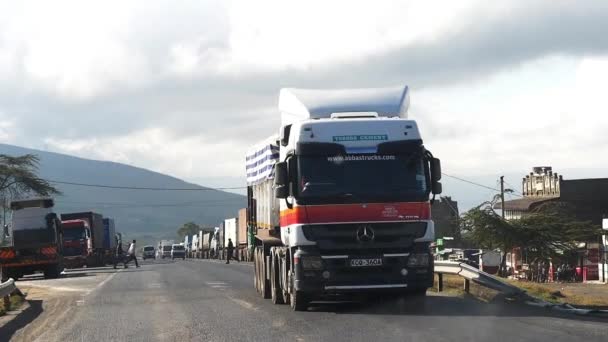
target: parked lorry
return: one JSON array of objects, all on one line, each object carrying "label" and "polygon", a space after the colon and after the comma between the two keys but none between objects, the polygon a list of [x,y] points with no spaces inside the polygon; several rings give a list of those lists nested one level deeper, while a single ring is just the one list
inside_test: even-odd
[{"label": "parked lorry", "polygon": [[191,235],[192,243],[191,241],[190,256],[188,257],[194,258],[198,258],[199,250],[200,252],[199,243],[199,233],[198,233]]},{"label": "parked lorry", "polygon": [[91,230],[87,221],[78,219],[79,220],[67,220],[61,222],[63,232],[64,266],[67,268],[79,268],[87,265],[87,259],[93,255],[93,248],[91,236]]},{"label": "parked lorry", "polygon": [[219,227],[215,227],[213,235],[211,239],[210,246],[210,258],[222,259],[224,258],[223,254],[224,232],[224,222],[221,222]]},{"label": "parked lorry", "polygon": [[174,245],[174,240],[161,240],[159,243],[157,251],[158,251],[158,257],[162,259],[169,258],[171,258],[171,252],[173,243]]},{"label": "parked lorry", "polygon": [[235,247],[237,251],[238,260],[243,261],[250,261],[248,228],[247,221],[247,208],[243,208],[238,211],[237,228],[238,226],[237,235],[237,239],[235,243]]},{"label": "parked lorry", "polygon": [[201,258],[210,258],[211,240],[214,234],[213,232],[207,232],[201,231],[199,236],[202,236],[201,245]]},{"label": "parked lorry", "polygon": [[[227,248],[229,240],[231,240],[233,244],[234,248],[232,251],[232,255],[231,257],[233,260],[238,258],[237,237],[238,235],[237,218],[224,219],[224,240],[223,245]],[[227,258],[228,249],[225,248],[224,257]]]},{"label": "parked lorry", "polygon": [[102,214],[91,212],[79,212],[77,213],[67,213],[61,214],[61,221],[78,220],[86,221],[90,228],[92,244],[92,253],[87,256],[86,267],[96,267],[105,265],[111,263],[112,251],[106,247],[114,244],[114,238],[112,242],[105,242],[106,234],[106,230],[104,226]]},{"label": "parked lorry", "polygon": [[111,259],[115,248],[116,248],[116,239],[114,238],[116,233],[115,222],[113,218],[103,218],[104,234],[103,246],[105,254],[106,264],[111,263]]},{"label": "parked lorry", "polygon": [[246,156],[248,211],[248,224],[255,235],[254,264],[254,282],[256,290],[265,298],[272,298],[273,304],[289,303],[294,311],[305,310],[310,302],[328,297],[341,296],[371,292],[424,295],[433,282],[433,262],[430,246],[434,239],[434,224],[431,218],[431,196],[441,193],[441,177],[440,162],[424,147],[416,121],[407,119],[409,100],[408,86],[395,88],[342,90],[308,90],[282,89],[279,98],[281,124],[278,135],[274,135],[249,149]]},{"label": "parked lorry", "polygon": [[25,275],[34,273],[41,270],[46,278],[58,278],[63,270],[63,235],[61,222],[53,211],[54,200],[50,198],[36,198],[38,199],[15,200],[10,203],[12,217],[9,224],[4,227],[2,234],[5,242],[0,249],[0,261],[1,281],[11,278],[16,280]]}]

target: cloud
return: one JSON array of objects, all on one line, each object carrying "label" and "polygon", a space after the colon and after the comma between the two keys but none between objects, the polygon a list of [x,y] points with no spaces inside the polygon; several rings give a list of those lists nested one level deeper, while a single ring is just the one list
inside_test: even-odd
[{"label": "cloud", "polygon": [[[608,4],[603,2],[519,1],[493,5],[482,1],[405,3],[400,1],[375,4],[354,1],[295,4],[282,2],[217,1],[105,2],[94,5],[80,1],[43,3],[23,2],[0,7],[0,137],[5,142],[68,152],[82,156],[127,162],[188,178],[239,176],[243,152],[249,144],[278,130],[277,99],[278,89],[285,86],[324,88],[334,87],[381,86],[407,83],[414,89],[412,114],[420,121],[428,143],[447,156],[455,142],[469,150],[460,160],[455,158],[447,163],[457,170],[479,169],[528,163],[544,154],[528,154],[523,162],[498,157],[503,150],[513,154],[532,141],[540,152],[551,149],[550,132],[536,132],[533,126],[516,131],[517,121],[493,128],[480,121],[517,111],[519,120],[537,120],[536,125],[570,140],[561,143],[565,151],[575,151],[582,142],[597,142],[602,133],[589,126],[591,134],[582,140],[580,132],[543,119],[565,107],[555,103],[545,106],[544,100],[571,96],[589,103],[603,94],[564,91],[545,84],[525,95],[508,88],[521,86],[496,76],[508,74],[541,79],[554,72],[562,74],[578,67],[577,89],[598,89],[597,66],[590,63],[608,52]],[[537,73],[546,64],[560,66]],[[496,166],[488,165],[488,157],[496,157]],[[572,120],[574,116],[563,114],[564,119]],[[204,166],[213,161],[217,167]]]}]

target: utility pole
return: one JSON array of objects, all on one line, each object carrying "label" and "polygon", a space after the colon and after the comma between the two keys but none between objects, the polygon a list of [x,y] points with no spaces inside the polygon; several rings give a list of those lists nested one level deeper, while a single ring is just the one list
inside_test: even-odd
[{"label": "utility pole", "polygon": [[505,219],[505,212],[504,205],[505,207],[504,190],[504,176],[501,176],[500,178],[501,202],[501,214],[503,219]]}]

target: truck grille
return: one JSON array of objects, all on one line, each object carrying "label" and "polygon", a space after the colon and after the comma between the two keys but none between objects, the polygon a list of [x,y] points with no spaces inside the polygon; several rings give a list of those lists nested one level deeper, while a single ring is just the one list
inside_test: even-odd
[{"label": "truck grille", "polygon": [[379,223],[308,225],[303,227],[303,231],[304,235],[308,240],[316,242],[318,247],[321,252],[329,251],[333,254],[343,251],[350,255],[357,254],[364,255],[368,255],[376,253],[388,253],[402,251],[410,249],[414,245],[414,240],[423,236],[426,231],[427,222],[392,222],[388,223]]}]

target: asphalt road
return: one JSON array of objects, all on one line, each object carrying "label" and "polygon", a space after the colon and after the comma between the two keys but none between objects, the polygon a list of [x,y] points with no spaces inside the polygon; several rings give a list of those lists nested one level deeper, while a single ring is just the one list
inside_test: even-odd
[{"label": "asphalt road", "polygon": [[0,328],[0,340],[23,341],[380,341],[483,341],[498,340],[521,341],[608,341],[608,322],[573,316],[557,316],[545,310],[510,304],[488,304],[469,299],[445,296],[428,296],[425,300],[414,299],[397,302],[365,303],[330,303],[317,305],[306,312],[292,312],[287,305],[275,306],[270,301],[259,298],[252,285],[252,267],[248,264],[225,265],[215,261],[188,260],[172,262],[145,262],[142,267],[116,271],[107,268],[69,272],[66,278],[51,281],[32,279],[17,283],[27,291],[32,305],[24,315]]}]

